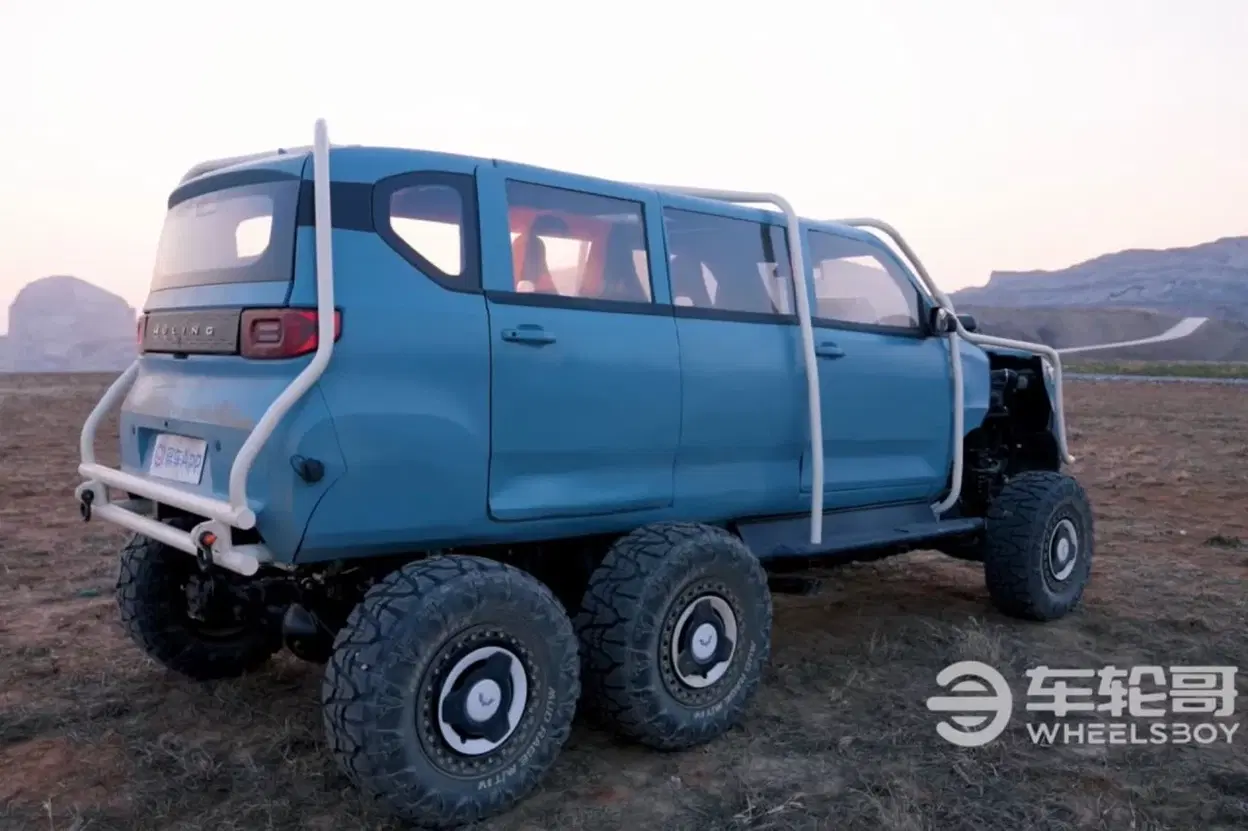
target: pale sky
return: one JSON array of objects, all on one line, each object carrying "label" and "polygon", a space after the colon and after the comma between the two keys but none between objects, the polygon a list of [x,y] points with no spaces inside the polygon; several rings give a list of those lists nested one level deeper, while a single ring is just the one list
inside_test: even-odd
[{"label": "pale sky", "polygon": [[1057,268],[1119,248],[1188,245],[1248,230],[1248,0],[874,0],[590,2],[287,2],[215,0],[211,3],[0,0],[0,332],[9,303],[22,285],[43,275],[72,274],[106,287],[138,306],[144,301],[167,194],[187,168],[203,159],[310,143],[314,119],[326,117],[333,142],[407,146],[517,161],[621,180],[781,192],[806,216],[877,215],[900,227],[946,290],[984,283],[992,269]]}]

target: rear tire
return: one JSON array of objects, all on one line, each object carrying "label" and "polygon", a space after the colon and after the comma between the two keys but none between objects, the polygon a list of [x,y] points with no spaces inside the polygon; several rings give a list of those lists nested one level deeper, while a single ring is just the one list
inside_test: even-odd
[{"label": "rear tire", "polygon": [[1082,486],[1070,475],[1050,471],[1030,471],[1011,479],[988,511],[984,564],[986,585],[993,602],[1005,614],[1026,620],[1049,621],[1065,616],[1078,605],[1090,577],[1094,549],[1092,509]]},{"label": "rear tire", "polygon": [[735,726],[758,687],[771,650],[772,602],[766,576],[757,559],[738,538],[719,528],[691,523],[663,523],[640,528],[616,541],[592,577],[577,622],[583,657],[582,675],[588,705],[618,733],[651,747],[666,750],[689,748],[710,741]]},{"label": "rear tire", "polygon": [[116,595],[122,623],[128,634],[149,656],[173,671],[200,681],[234,678],[258,669],[281,647],[280,637],[273,628],[233,621],[211,628],[193,619],[189,613],[186,586],[199,569],[196,560],[183,552],[141,535],[135,535],[122,552],[116,587]]},{"label": "rear tire", "polygon": [[539,784],[568,737],[580,689],[576,639],[568,614],[545,586],[517,568],[481,558],[455,555],[409,563],[370,588],[338,634],[322,687],[323,720],[332,751],[343,773],[394,816],[427,827],[448,827],[481,820],[511,808]]}]

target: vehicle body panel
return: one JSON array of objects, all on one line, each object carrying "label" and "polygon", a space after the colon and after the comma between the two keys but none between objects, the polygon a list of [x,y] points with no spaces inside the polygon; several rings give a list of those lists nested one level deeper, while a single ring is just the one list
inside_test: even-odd
[{"label": "vehicle body panel", "polygon": [[[726,315],[674,305],[665,207],[785,227],[782,214],[521,165],[444,154],[381,148],[335,148],[332,153],[335,295],[344,330],[327,371],[270,438],[249,481],[261,535],[280,561],[307,562],[442,547],[611,533],[670,518],[724,523],[751,517],[798,515],[809,508],[811,463],[801,333],[795,316]],[[951,459],[952,394],[947,339],[927,332],[906,335],[815,321],[815,343],[834,342],[844,356],[819,361],[824,433],[825,507],[830,511],[936,500],[947,488]],[[508,207],[508,180],[638,204],[652,300],[644,304],[519,293]],[[230,463],[256,419],[309,358],[254,362],[231,355],[143,355],[140,374],[122,409],[124,469],[143,475],[155,431],[180,432],[210,441],[201,491],[224,499]],[[307,158],[292,156],[213,171],[202,179],[249,181],[269,175],[302,177],[291,278],[157,289],[144,304],[147,311],[315,304],[315,258]],[[421,183],[458,192],[464,212],[460,275],[452,280],[396,239],[386,200]],[[989,400],[989,358],[982,348],[962,341],[965,434],[982,424]],[[323,479],[310,485],[296,476],[291,456],[314,458],[326,465]],[[865,231],[829,223],[803,222],[803,238],[815,228],[883,246]]]}]

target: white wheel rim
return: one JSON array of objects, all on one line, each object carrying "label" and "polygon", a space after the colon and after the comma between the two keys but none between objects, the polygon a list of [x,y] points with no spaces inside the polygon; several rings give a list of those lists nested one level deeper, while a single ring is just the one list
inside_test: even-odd
[{"label": "white wheel rim", "polygon": [[[717,682],[727,671],[735,655],[738,641],[738,627],[735,615],[727,602],[719,596],[707,594],[697,597],[685,607],[673,628],[669,649],[673,672],[681,683],[696,689],[706,688]],[[728,656],[710,667],[704,675],[684,673],[681,668],[679,642],[686,623],[700,604],[709,603],[711,608],[717,615],[723,627],[722,635],[709,623],[699,624],[692,637],[690,650],[696,661],[704,661],[714,654],[720,643],[720,637],[727,638],[731,645]]]},{"label": "white wheel rim", "polygon": [[[516,655],[503,647],[489,646],[476,649],[461,658],[452,668],[441,686],[436,712],[440,734],[451,748],[464,755],[479,756],[495,750],[508,740],[518,725],[526,707],[528,694],[527,679],[522,663]],[[509,673],[513,694],[507,713],[507,730],[501,739],[494,741],[484,738],[464,738],[443,717],[443,704],[459,678],[472,666],[501,652],[510,660]],[[496,715],[502,696],[502,690],[497,682],[488,678],[477,681],[469,691],[465,709],[467,717],[476,722],[482,722]]]},{"label": "white wheel rim", "polygon": [[1068,579],[1075,569],[1079,556],[1079,540],[1078,533],[1073,522],[1068,519],[1062,519],[1055,528],[1050,538],[1048,548],[1048,564],[1050,572],[1056,580],[1061,581]]}]

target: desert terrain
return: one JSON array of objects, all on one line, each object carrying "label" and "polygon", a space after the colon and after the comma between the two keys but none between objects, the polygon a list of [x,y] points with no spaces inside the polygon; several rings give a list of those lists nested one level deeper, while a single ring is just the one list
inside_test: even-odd
[{"label": "desert terrain", "polygon": [[[581,722],[542,787],[490,829],[888,829],[1224,829],[1248,827],[1248,734],[1214,745],[1043,746],[1032,743],[1020,722],[1026,668],[1040,664],[1074,668],[1152,664],[1241,666],[1239,713],[1246,709],[1248,661],[1248,387],[1071,381],[1067,388],[1074,470],[1088,488],[1096,510],[1097,545],[1091,585],[1079,610],[1065,620],[1043,626],[1007,619],[990,609],[979,568],[930,552],[830,571],[821,593],[808,597],[777,596],[772,662],[745,722],[719,741],[688,753],[664,754],[624,744]],[[337,771],[324,746],[318,699],[320,669],[283,654],[263,673],[240,681],[201,685],[172,675],[145,658],[121,633],[111,592],[124,532],[101,522],[83,523],[72,500],[80,423],[110,379],[105,375],[0,375],[0,745],[0,829],[23,830],[192,829],[390,829]],[[938,692],[934,676],[950,662],[966,658],[985,660],[1004,671],[1016,696],[1015,719],[1002,738],[982,749],[959,749],[939,739],[924,701]],[[100,455],[116,461],[114,420]]]}]

